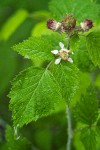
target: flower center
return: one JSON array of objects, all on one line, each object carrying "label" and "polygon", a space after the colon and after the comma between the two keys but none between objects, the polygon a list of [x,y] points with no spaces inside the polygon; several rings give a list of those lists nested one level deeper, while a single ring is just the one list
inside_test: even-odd
[{"label": "flower center", "polygon": [[64,50],[61,50],[58,54],[61,58],[63,60],[67,60],[69,57],[69,53]]}]

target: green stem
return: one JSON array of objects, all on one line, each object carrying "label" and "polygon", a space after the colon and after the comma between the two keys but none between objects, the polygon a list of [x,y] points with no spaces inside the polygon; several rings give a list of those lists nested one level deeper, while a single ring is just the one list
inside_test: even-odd
[{"label": "green stem", "polygon": [[[66,106],[66,111],[68,124],[68,138],[67,143],[66,150],[71,150],[72,134],[72,127],[71,118],[71,114],[69,105]],[[70,49],[70,45],[71,33],[69,33],[68,38],[67,49],[69,50]]]},{"label": "green stem", "polygon": [[70,34],[68,37],[67,49],[69,50],[70,48]]},{"label": "green stem", "polygon": [[68,125],[68,138],[67,143],[66,150],[71,150],[71,146],[72,138],[72,130],[71,117],[70,107],[67,105],[66,110],[67,117]]}]

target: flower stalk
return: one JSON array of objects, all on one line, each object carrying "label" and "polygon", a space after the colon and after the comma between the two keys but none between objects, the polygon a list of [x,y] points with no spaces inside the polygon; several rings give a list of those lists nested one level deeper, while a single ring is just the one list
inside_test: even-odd
[{"label": "flower stalk", "polygon": [[[66,109],[66,113],[67,117],[68,127],[67,126],[68,130],[67,128],[68,136],[68,138],[66,148],[66,150],[71,150],[72,136],[73,131],[72,130],[72,126],[71,117],[71,113],[69,104],[67,104]],[[71,33],[68,35],[67,48],[68,49],[70,49],[70,45]]]}]

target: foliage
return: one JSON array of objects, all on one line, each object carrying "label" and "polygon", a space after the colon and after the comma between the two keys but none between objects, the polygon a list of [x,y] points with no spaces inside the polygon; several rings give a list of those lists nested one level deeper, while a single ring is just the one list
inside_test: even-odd
[{"label": "foliage", "polygon": [[95,130],[89,129],[84,129],[81,133],[81,140],[84,145],[86,150],[91,150],[89,149],[93,150],[96,150],[96,135],[94,131]]},{"label": "foliage", "polygon": [[77,66],[82,72],[88,72],[93,70],[94,69],[94,65],[91,60],[89,56],[88,49],[86,45],[86,39],[84,37],[80,37],[80,38],[75,36],[75,37],[72,38],[71,44],[71,48],[74,49],[74,53],[75,53],[73,57],[74,61],[74,62]]},{"label": "foliage", "polygon": [[99,9],[99,5],[94,2],[91,2],[91,0],[80,0],[82,1],[78,0],[74,1],[75,0],[61,0],[58,4],[58,1],[56,0],[51,0],[50,5],[50,9],[55,18],[59,20],[67,13],[67,14],[70,13],[74,14],[75,17],[78,18],[78,21],[82,21],[87,18],[93,19],[93,20],[97,21],[98,17]]},{"label": "foliage", "polygon": [[[66,112],[66,105],[70,107],[71,113],[72,138],[71,147],[72,150],[100,150],[100,143],[99,141],[100,135],[100,84],[99,80],[100,74],[100,45],[99,41],[100,37],[100,23],[99,19],[100,13],[100,2],[93,0],[60,0],[62,1],[52,0],[49,1],[45,0],[41,1],[41,0],[36,1],[32,0],[21,1],[3,0],[0,5],[0,44],[1,48],[0,63],[0,126],[0,150],[17,150],[26,149],[24,150],[32,149],[36,150],[40,149],[47,150],[66,150],[67,137],[69,134],[69,120]],[[55,18],[55,24],[61,21],[67,14],[73,14],[77,22],[74,29],[71,29],[65,32],[63,28],[57,30],[49,30],[46,25],[47,20]],[[59,45],[61,41],[64,45],[64,49],[70,50],[70,54],[67,51],[68,57],[72,58],[73,63],[67,60],[61,59],[60,64],[55,65],[55,59],[62,58],[60,53],[62,49]],[[93,22],[93,28],[89,30],[82,30],[80,23],[84,23],[84,19],[91,19]],[[58,50],[58,54],[54,55],[50,52],[54,50]],[[12,79],[16,74],[16,78]],[[49,6],[49,13],[47,4]],[[7,110],[9,106],[10,111]],[[68,124],[68,130],[66,129]],[[71,32],[71,36],[69,36]]]},{"label": "foliage", "polygon": [[53,74],[59,85],[61,90],[61,92],[63,96],[63,97],[65,100],[66,101],[69,103],[74,96],[75,93],[77,88],[78,88],[79,82],[79,73],[80,73],[78,69],[73,65],[69,63],[69,65],[68,63],[66,67],[66,63],[63,63],[63,65],[61,64],[57,66],[54,65],[53,69],[52,70]]},{"label": "foliage", "polygon": [[21,139],[16,139],[15,135],[14,134],[14,130],[9,126],[7,126],[6,133],[7,147],[8,150],[13,150],[13,149],[17,150],[21,150],[22,149],[26,150],[31,148],[31,146],[29,142],[29,140],[28,142],[25,138],[21,137],[19,138]]},{"label": "foliage", "polygon": [[94,89],[92,85],[90,85],[87,90],[85,95],[82,95],[80,100],[76,105],[75,114],[78,120],[83,123],[90,125],[91,125],[96,121],[98,114],[98,102],[96,98],[96,95]]},{"label": "foliage", "polygon": [[93,85],[90,85],[87,90],[85,94],[86,95],[82,95],[80,100],[81,101],[77,102],[75,109],[74,107],[74,113],[77,120],[82,123],[81,125],[80,132],[81,130],[80,135],[80,139],[82,142],[86,150],[90,150],[91,149],[95,150],[97,149],[96,147],[96,143],[97,135],[96,130],[99,131],[99,119],[97,122],[98,112],[98,102],[96,98],[96,95]]},{"label": "foliage", "polygon": [[99,66],[100,68],[100,45],[99,41],[100,37],[100,30],[96,30],[98,31],[94,31],[90,33],[87,37],[87,46],[89,54],[90,57],[92,61],[95,65],[95,66]]},{"label": "foliage", "polygon": [[[40,58],[38,59],[47,60],[51,60],[53,57],[52,53],[51,55],[51,50],[54,49],[54,44],[57,45],[58,45],[59,41],[62,41],[62,36],[60,36],[57,34],[58,35],[50,35],[46,36],[48,35],[41,37],[32,37],[28,39],[30,40],[26,40],[18,45],[14,46],[14,50],[16,51],[23,56],[25,56],[25,58],[32,59],[32,60],[36,59]],[[53,36],[53,40],[51,37]]]},{"label": "foliage", "polygon": [[[17,77],[13,83],[13,86],[11,94],[10,92],[11,101],[10,106],[13,111],[13,119],[15,120],[15,124],[19,124],[21,126],[26,123],[26,124],[33,120],[36,120],[42,116],[50,114],[56,107],[57,103],[61,101],[62,99],[61,93],[57,83],[56,84],[55,79],[52,75],[49,70],[41,69],[32,67],[27,70],[26,70]],[[53,101],[51,100],[54,99]],[[17,100],[17,104],[16,102]],[[21,113],[21,117],[20,115]]]}]

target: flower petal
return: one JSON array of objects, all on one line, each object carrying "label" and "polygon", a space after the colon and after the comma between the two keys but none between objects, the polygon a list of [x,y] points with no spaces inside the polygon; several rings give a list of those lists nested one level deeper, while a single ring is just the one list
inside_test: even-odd
[{"label": "flower petal", "polygon": [[59,42],[59,46],[61,47],[62,50],[64,48],[64,44],[61,42]]},{"label": "flower petal", "polygon": [[68,60],[70,63],[74,63],[73,62],[72,58],[68,58]]},{"label": "flower petal", "polygon": [[51,53],[56,54],[58,54],[58,50],[52,50]]},{"label": "flower petal", "polygon": [[55,60],[55,63],[56,65],[60,63],[61,62],[61,58],[59,58]]},{"label": "flower petal", "polygon": [[74,54],[74,52],[71,53]]}]

